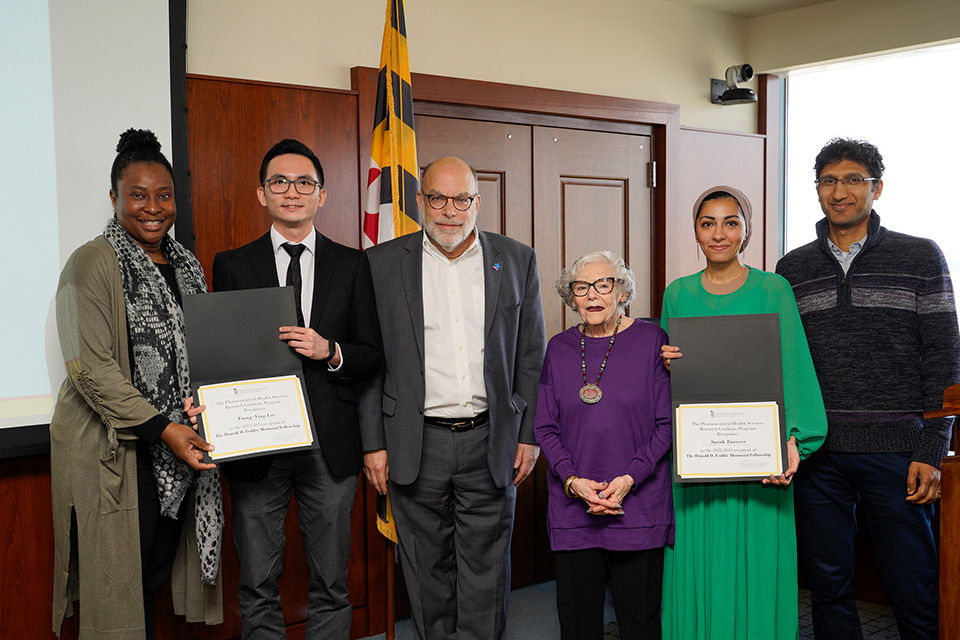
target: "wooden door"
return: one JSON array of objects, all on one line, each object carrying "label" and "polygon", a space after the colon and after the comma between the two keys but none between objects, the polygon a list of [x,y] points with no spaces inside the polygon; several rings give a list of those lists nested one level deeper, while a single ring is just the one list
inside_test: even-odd
[{"label": "wooden door", "polygon": [[650,136],[544,127],[534,127],[534,244],[537,250],[546,317],[547,335],[551,336],[578,322],[580,317],[573,311],[560,305],[554,284],[562,268],[568,267],[580,256],[590,251],[610,250],[620,254],[636,273],[637,295],[630,312],[633,317],[651,316],[651,190],[647,179],[651,154]]},{"label": "wooden door", "polygon": [[481,200],[477,223],[480,229],[506,235],[529,245],[532,243],[532,161],[531,126],[430,116],[416,116],[418,160],[421,168],[442,157],[453,156],[461,158],[477,170]]}]

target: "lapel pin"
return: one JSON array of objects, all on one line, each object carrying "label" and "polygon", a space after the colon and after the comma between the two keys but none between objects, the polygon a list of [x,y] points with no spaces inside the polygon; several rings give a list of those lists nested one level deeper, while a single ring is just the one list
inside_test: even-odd
[{"label": "lapel pin", "polygon": [[495,271],[499,271],[501,268],[501,263],[497,262],[498,263],[493,263],[492,266]]}]

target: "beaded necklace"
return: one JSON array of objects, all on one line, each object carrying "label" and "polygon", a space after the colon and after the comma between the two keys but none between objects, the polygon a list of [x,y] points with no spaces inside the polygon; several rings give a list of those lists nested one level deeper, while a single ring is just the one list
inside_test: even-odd
[{"label": "beaded necklace", "polygon": [[581,337],[580,341],[581,359],[581,367],[584,385],[580,390],[579,395],[580,399],[585,403],[590,404],[595,404],[600,401],[602,394],[599,384],[623,317],[622,314],[618,317],[614,331],[611,337],[604,357],[600,369],[596,382],[592,383],[588,382],[586,371],[585,346],[585,321],[581,326]]}]

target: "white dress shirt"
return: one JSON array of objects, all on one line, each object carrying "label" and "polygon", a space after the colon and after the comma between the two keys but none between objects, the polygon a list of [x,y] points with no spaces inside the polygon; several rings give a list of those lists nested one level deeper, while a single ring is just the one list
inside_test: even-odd
[{"label": "white dress shirt", "polygon": [[472,243],[464,253],[454,260],[449,260],[423,235],[422,272],[425,366],[425,415],[443,418],[461,418],[474,416],[488,409],[483,371],[484,363],[484,282],[482,249],[475,230]]},{"label": "white dress shirt", "polygon": [[[310,327],[314,286],[317,232],[313,227],[307,237],[299,243],[290,242],[279,233],[274,226],[270,228],[270,237],[273,247],[278,279],[281,286],[285,286],[287,272],[292,256],[281,246],[286,243],[295,244],[302,244],[305,248],[300,257],[301,277],[301,306],[305,327]],[[335,367],[328,363],[328,370],[337,372],[343,364],[343,354],[341,350],[340,354],[341,362]],[[337,348],[335,342],[333,348]]]},{"label": "white dress shirt", "polygon": [[315,255],[317,232],[313,228],[305,239],[299,243],[290,242],[279,233],[274,226],[270,228],[270,236],[274,251],[275,261],[280,286],[285,286],[287,271],[291,261],[291,256],[281,245],[286,244],[302,244],[305,248],[300,257],[301,277],[301,305],[305,326],[310,326],[314,285],[315,263]]}]

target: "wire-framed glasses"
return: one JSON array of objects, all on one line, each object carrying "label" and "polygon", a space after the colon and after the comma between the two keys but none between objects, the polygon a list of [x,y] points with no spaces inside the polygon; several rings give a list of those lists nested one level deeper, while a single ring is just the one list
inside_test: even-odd
[{"label": "wire-framed glasses", "polygon": [[866,178],[859,176],[848,176],[843,178],[827,177],[821,178],[815,181],[818,188],[827,190],[834,189],[838,183],[843,185],[848,188],[857,188],[862,186],[868,182],[876,181],[878,179],[872,177]]}]

